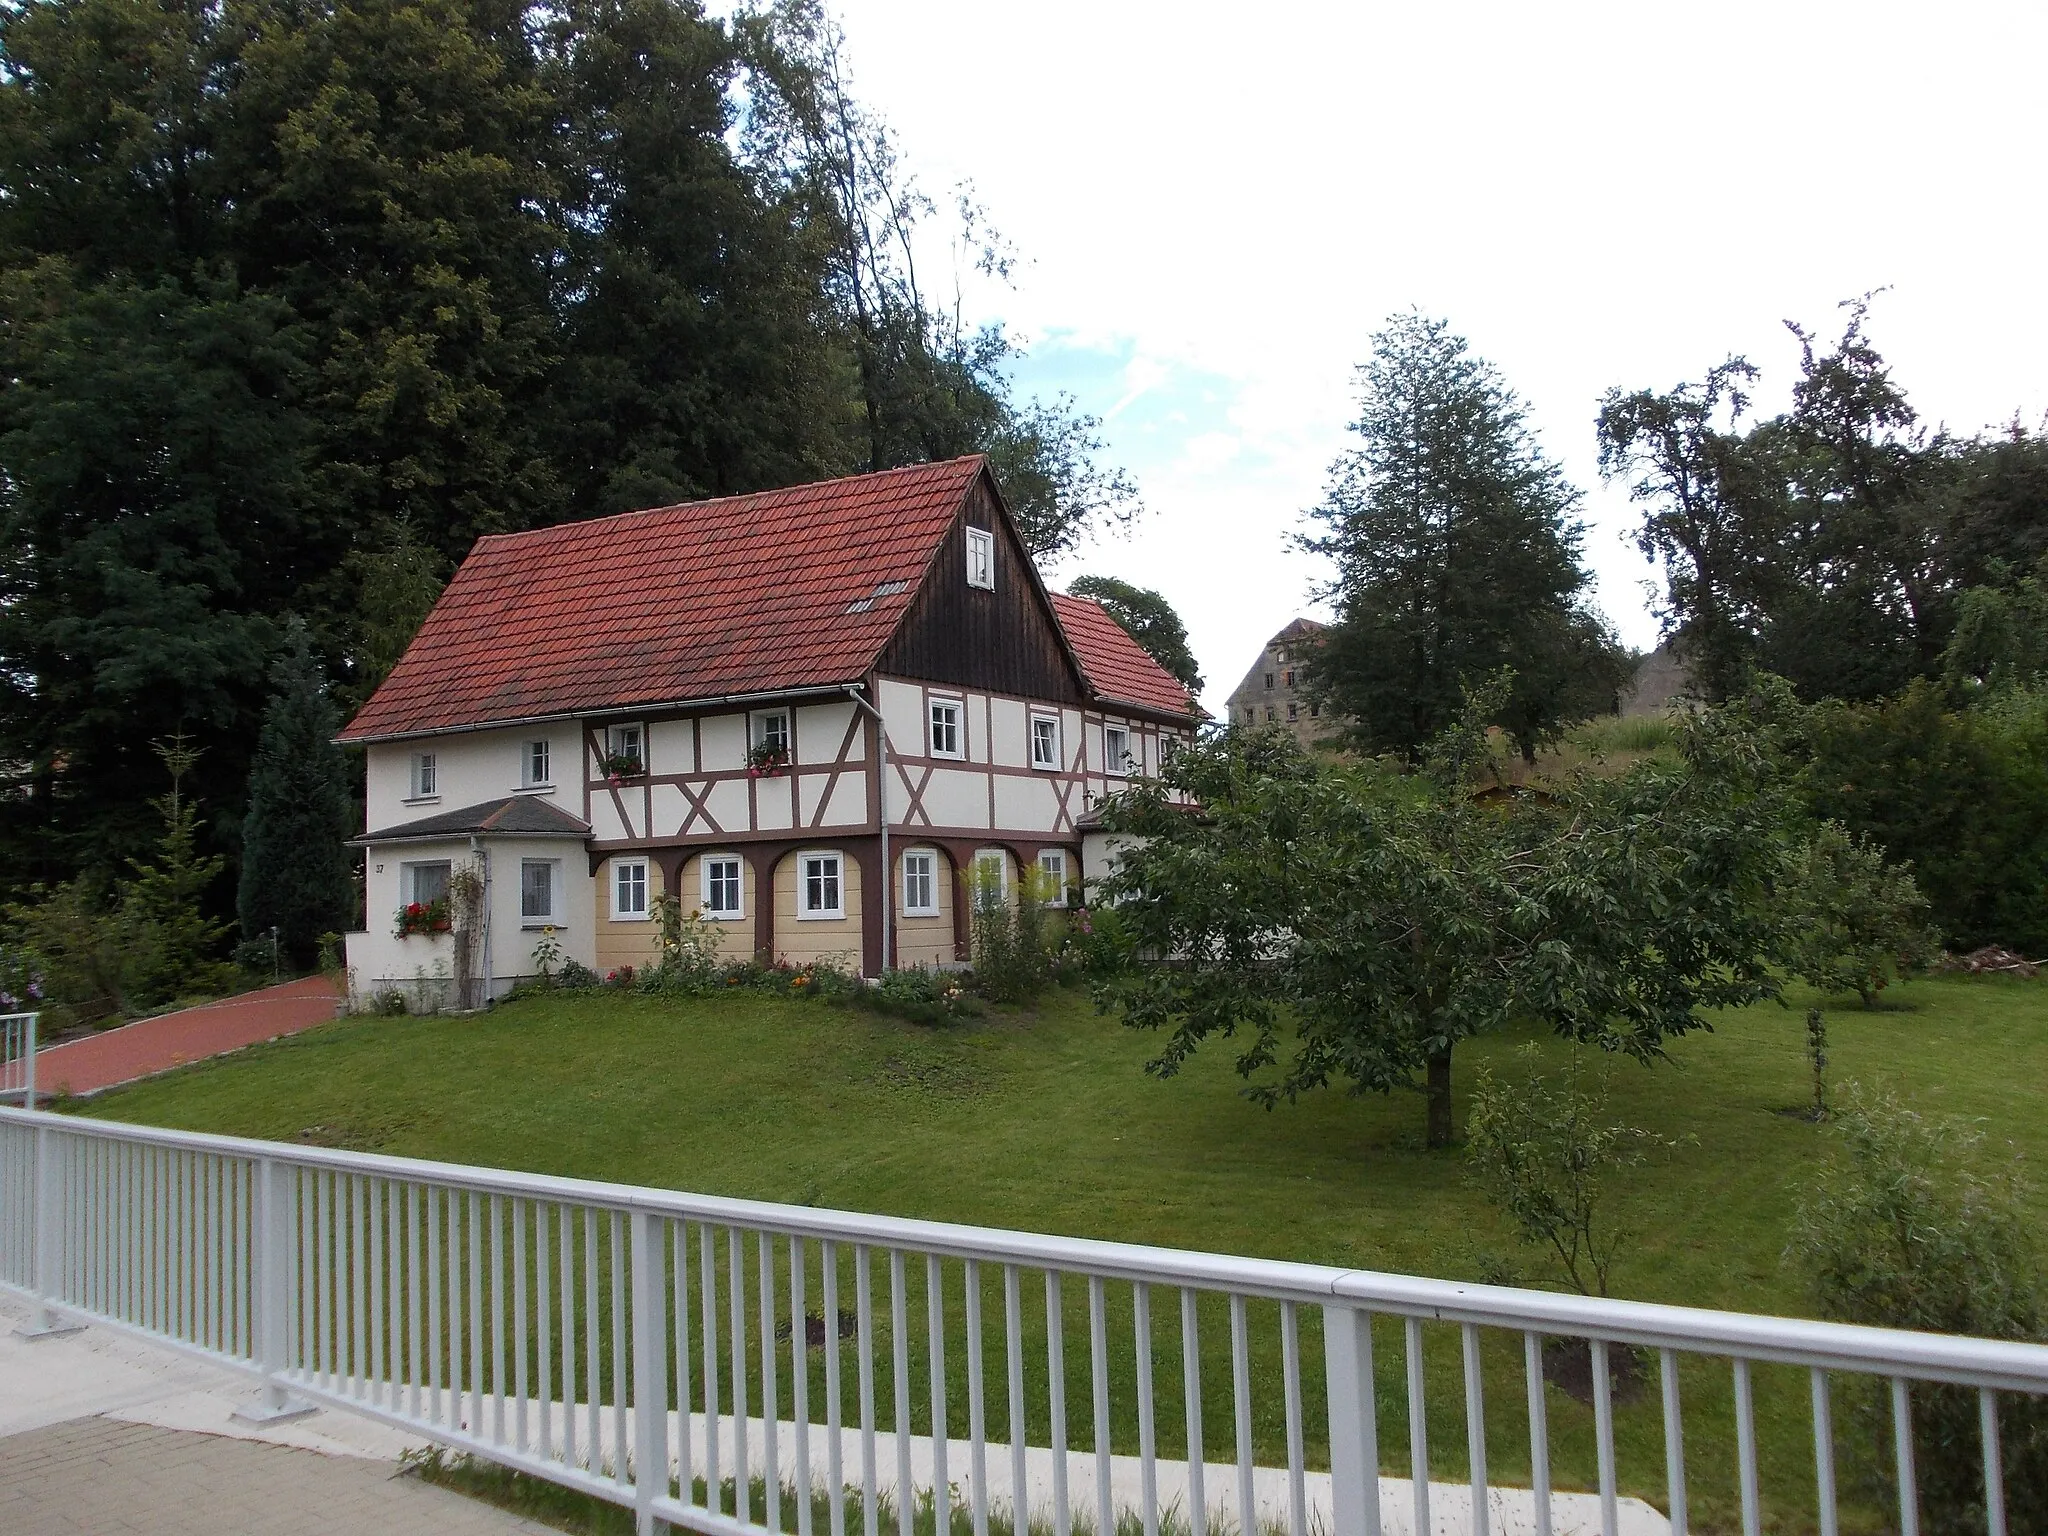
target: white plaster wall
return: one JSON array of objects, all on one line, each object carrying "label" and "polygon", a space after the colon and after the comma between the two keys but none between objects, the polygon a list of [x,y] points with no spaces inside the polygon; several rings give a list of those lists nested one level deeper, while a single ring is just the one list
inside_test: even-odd
[{"label": "white plaster wall", "polygon": [[900,755],[922,755],[927,745],[923,707],[923,691],[918,685],[882,678],[879,682],[879,704],[894,751]]},{"label": "white plaster wall", "polygon": [[747,748],[747,717],[743,714],[704,716],[699,723],[699,743],[704,771],[731,771],[744,767]]},{"label": "white plaster wall", "polygon": [[683,719],[651,722],[646,728],[646,741],[650,771],[663,774],[691,772],[693,768],[695,751],[691,721]]},{"label": "white plaster wall", "polygon": [[1052,783],[1046,778],[1025,778],[1005,775],[995,779],[996,825],[1007,830],[1051,831],[1057,815],[1057,802]]},{"label": "white plaster wall", "polygon": [[[366,831],[378,830],[521,792],[537,793],[557,801],[572,814],[580,813],[578,729],[573,724],[557,723],[375,744],[366,749]],[[523,744],[534,739],[550,740],[554,790],[523,791],[521,786]],[[425,750],[436,756],[437,792],[431,799],[410,800],[412,757]]]},{"label": "white plaster wall", "polygon": [[940,768],[934,770],[923,798],[924,809],[935,826],[986,828],[989,824],[988,779],[986,774],[957,769]]},{"label": "white plaster wall", "polygon": [[[837,761],[856,707],[849,702],[801,706],[794,711],[796,760],[800,764],[827,764]],[[864,754],[864,732],[857,731],[847,753],[851,760],[861,760]]]},{"label": "white plaster wall", "polygon": [[[706,808],[723,832],[743,830],[748,826],[748,782],[741,780],[726,780],[715,784],[706,798]],[[701,835],[701,820],[698,828]]]},{"label": "white plaster wall", "polygon": [[996,764],[1022,767],[1028,764],[1027,710],[1023,701],[995,696],[990,702],[990,744],[992,759]]},{"label": "white plaster wall", "polygon": [[761,830],[786,830],[796,825],[793,808],[795,790],[791,779],[786,776],[762,777],[753,781],[757,827]]}]

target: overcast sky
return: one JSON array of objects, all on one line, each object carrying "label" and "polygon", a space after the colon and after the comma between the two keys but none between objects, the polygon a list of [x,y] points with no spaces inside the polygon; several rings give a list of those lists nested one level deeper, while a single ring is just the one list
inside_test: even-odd
[{"label": "overcast sky", "polygon": [[2048,5],[1883,4],[1551,5],[1347,4],[1222,7],[1070,0],[839,0],[857,91],[895,127],[910,167],[935,196],[965,176],[1025,261],[1008,291],[973,293],[970,306],[1027,338],[1026,392],[1069,391],[1104,421],[1112,455],[1137,478],[1150,514],[1132,536],[1095,545],[1053,577],[1099,571],[1161,589],[1187,619],[1215,710],[1268,636],[1309,605],[1318,565],[1286,547],[1348,437],[1355,365],[1386,315],[1411,306],[1449,319],[1528,402],[1543,443],[1589,494],[1587,553],[1603,608],[1629,643],[1647,647],[1657,635],[1626,498],[1598,486],[1592,419],[1610,385],[1666,387],[1737,351],[1766,368],[1765,406],[1779,402],[1797,358],[1784,318],[1832,329],[1838,301],[1880,287],[1871,330],[1925,419],[1968,431],[2048,411],[2048,305],[2042,297]]}]

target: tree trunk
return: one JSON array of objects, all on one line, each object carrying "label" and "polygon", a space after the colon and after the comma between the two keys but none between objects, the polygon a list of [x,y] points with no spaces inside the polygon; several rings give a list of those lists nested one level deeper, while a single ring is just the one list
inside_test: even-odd
[{"label": "tree trunk", "polygon": [[1432,1150],[1450,1147],[1454,1138],[1453,1109],[1451,1086],[1451,1048],[1447,1044],[1427,1057],[1425,1093],[1427,1108],[1426,1147]]}]

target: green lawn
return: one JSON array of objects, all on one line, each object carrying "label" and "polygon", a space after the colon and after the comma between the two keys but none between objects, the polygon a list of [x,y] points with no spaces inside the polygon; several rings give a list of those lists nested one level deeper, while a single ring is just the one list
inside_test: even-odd
[{"label": "green lawn", "polygon": [[[1154,1041],[1099,1017],[1076,995],[957,1031],[935,1032],[858,1012],[744,996],[681,1004],[608,994],[523,1000],[476,1019],[353,1019],[105,1096],[88,1109],[109,1118],[897,1214],[1472,1279],[1513,1272],[1530,1284],[1555,1280],[1539,1253],[1519,1248],[1465,1181],[1458,1154],[1419,1151],[1420,1098],[1354,1099],[1328,1094],[1268,1112],[1245,1102],[1225,1048],[1164,1083],[1141,1072]],[[1617,1193],[1615,1213],[1637,1235],[1618,1267],[1617,1290],[1630,1297],[1760,1311],[1806,1311],[1800,1279],[1781,1258],[1801,1180],[1828,1148],[1828,1130],[1778,1113],[1808,1093],[1801,1011],[1767,1006],[1720,1018],[1651,1069],[1620,1061],[1610,1069],[1615,1113],[1687,1143]],[[1883,1012],[1831,1011],[1832,1079],[1889,1085],[1922,1109],[1977,1117],[2037,1164],[2048,1155],[2048,987],[1995,979],[1939,980],[1894,989]],[[1764,1370],[1759,1378],[1766,1486],[1787,1531],[1804,1527],[1812,1474],[1803,1377]],[[1688,1449],[1699,1529],[1732,1520],[1734,1464],[1727,1384],[1719,1368],[1686,1373]],[[1505,1481],[1527,1466],[1515,1340],[1488,1346],[1493,1470]],[[1443,1476],[1465,1472],[1455,1334],[1431,1343],[1433,1458]],[[1662,1451],[1654,1395],[1620,1415],[1623,1482],[1662,1506]],[[1405,1411],[1396,1334],[1380,1335],[1382,1437],[1392,1471],[1405,1467]],[[1591,1480],[1589,1414],[1552,1390],[1560,1485]],[[1522,1070],[1512,1035],[1460,1047],[1460,1087],[1484,1061],[1506,1076]],[[1162,1421],[1179,1422],[1171,1311],[1160,1314]],[[1228,1376],[1218,1359],[1209,1454],[1229,1454]],[[1304,1354],[1319,1391],[1320,1342],[1304,1338]],[[1070,1334],[1069,1355],[1085,1353],[1085,1325]],[[1261,1451],[1280,1428],[1260,1421]]]}]

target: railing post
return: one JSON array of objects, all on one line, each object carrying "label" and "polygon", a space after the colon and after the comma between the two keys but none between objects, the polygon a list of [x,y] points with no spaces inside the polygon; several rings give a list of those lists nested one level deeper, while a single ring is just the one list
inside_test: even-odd
[{"label": "railing post", "polygon": [[34,1198],[30,1239],[31,1260],[38,1305],[29,1322],[17,1331],[24,1338],[46,1338],[79,1331],[83,1325],[67,1320],[56,1308],[63,1289],[63,1264],[68,1245],[64,1164],[60,1157],[59,1131],[49,1126],[37,1126],[34,1135]]},{"label": "railing post", "polygon": [[285,1387],[292,1266],[290,1257],[296,1223],[294,1219],[295,1182],[291,1166],[267,1157],[257,1163],[252,1239],[249,1245],[250,1280],[256,1359],[265,1382],[257,1398],[234,1409],[233,1417],[247,1422],[264,1423],[303,1417],[316,1411],[315,1407],[291,1395]]},{"label": "railing post", "polygon": [[36,1108],[36,1059],[39,1013],[31,1012],[26,1016],[25,1029],[24,1078],[25,1089],[23,1107],[32,1110]]},{"label": "railing post", "polygon": [[1332,1487],[1332,1536],[1380,1536],[1379,1469],[1370,1315],[1344,1304],[1325,1304],[1323,1313]]},{"label": "railing post", "polygon": [[[637,1536],[652,1536],[666,1525],[654,1515],[653,1502],[668,1491],[666,1352],[667,1327],[663,1304],[664,1279],[663,1219],[652,1212],[635,1212],[632,1218],[630,1258],[633,1416],[635,1435],[633,1477]],[[681,1431],[686,1437],[690,1430],[685,1420]]]}]

